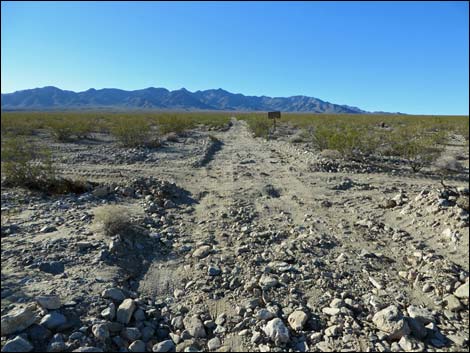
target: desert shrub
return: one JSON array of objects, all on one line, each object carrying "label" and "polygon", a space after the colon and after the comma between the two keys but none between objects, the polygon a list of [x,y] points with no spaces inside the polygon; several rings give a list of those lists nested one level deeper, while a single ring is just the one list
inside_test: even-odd
[{"label": "desert shrub", "polygon": [[313,145],[321,151],[332,148],[331,147],[331,140],[334,134],[334,130],[330,127],[322,126],[317,126],[309,130],[313,144]]},{"label": "desert shrub", "polygon": [[260,137],[267,138],[269,134],[271,125],[269,121],[264,119],[257,119],[249,122],[249,125],[255,137]]},{"label": "desert shrub", "polygon": [[71,140],[73,135],[74,135],[73,129],[71,123],[64,120],[55,119],[50,121],[47,124],[48,129],[50,130],[53,137],[58,141],[62,142],[66,142]]},{"label": "desert shrub", "polygon": [[55,170],[52,163],[51,152],[46,148],[33,143],[19,136],[6,139],[2,139],[2,143],[1,154],[3,174],[6,183],[13,186],[23,186],[31,188],[41,188],[55,179]]},{"label": "desert shrub", "polygon": [[124,147],[135,147],[139,146],[158,147],[160,144],[160,137],[158,131],[152,130],[149,122],[145,120],[131,120],[123,118],[116,121],[110,130],[112,135],[114,135]]},{"label": "desert shrub", "polygon": [[429,133],[419,128],[407,128],[398,129],[389,135],[389,150],[388,154],[399,156],[407,160],[407,161],[414,172],[420,171],[423,167],[431,165],[440,155],[443,149],[440,143],[442,140],[442,135]]},{"label": "desert shrub", "polygon": [[322,151],[319,154],[320,157],[333,160],[341,159],[342,156],[340,152],[336,150],[326,149]]},{"label": "desert shrub", "polygon": [[126,235],[130,232],[132,228],[132,224],[130,214],[126,208],[122,206],[112,205],[106,205],[97,208],[94,213],[95,215],[95,222],[97,227],[101,232],[107,236],[114,236],[118,234],[122,236]]},{"label": "desert shrub", "polygon": [[314,129],[310,129],[311,138],[313,145],[321,151],[328,150],[334,150],[339,152],[343,157],[352,158],[362,158],[375,152],[380,140],[379,133],[373,130],[367,130],[363,128],[353,126],[348,124],[340,126],[336,126],[331,124],[327,124],[323,125],[317,125]]}]

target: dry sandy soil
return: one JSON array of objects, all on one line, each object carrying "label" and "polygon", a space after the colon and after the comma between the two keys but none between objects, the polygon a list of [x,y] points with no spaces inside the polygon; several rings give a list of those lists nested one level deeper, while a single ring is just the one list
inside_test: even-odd
[{"label": "dry sandy soil", "polygon": [[[233,119],[231,126],[223,131],[194,130],[156,149],[121,149],[108,137],[72,143],[51,143],[60,173],[69,178],[82,178],[97,183],[92,190],[80,195],[50,196],[2,186],[2,347],[8,352],[16,349],[62,351],[133,351],[456,351],[468,349],[469,224],[468,207],[468,148],[458,141],[448,146],[446,153],[461,155],[462,172],[445,179],[454,191],[444,190],[436,176],[407,172],[399,167],[381,171],[326,159],[305,145],[289,143],[287,132],[270,141],[252,137],[245,122]],[[128,236],[106,237],[95,224],[94,211],[104,204],[126,205],[140,231]],[[326,165],[339,167],[338,172],[326,172]]]}]

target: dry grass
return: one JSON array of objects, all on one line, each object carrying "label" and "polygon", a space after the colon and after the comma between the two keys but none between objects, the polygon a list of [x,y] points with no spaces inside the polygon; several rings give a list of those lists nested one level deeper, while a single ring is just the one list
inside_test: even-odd
[{"label": "dry grass", "polygon": [[114,236],[116,235],[127,236],[132,229],[132,224],[130,214],[128,210],[124,206],[110,205],[106,205],[97,208],[94,213],[95,213],[95,224],[98,230],[102,232],[105,236]]}]

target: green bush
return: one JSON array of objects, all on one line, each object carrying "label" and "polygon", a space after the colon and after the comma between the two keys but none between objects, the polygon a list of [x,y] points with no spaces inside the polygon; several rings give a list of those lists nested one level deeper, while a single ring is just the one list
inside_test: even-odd
[{"label": "green bush", "polygon": [[407,160],[407,161],[414,172],[420,171],[423,167],[428,166],[434,162],[441,155],[443,148],[441,144],[442,143],[443,135],[438,133],[430,133],[418,128],[411,128],[406,128],[398,129],[389,135],[389,154],[399,156]]},{"label": "green bush", "polygon": [[156,147],[160,145],[160,137],[158,132],[151,129],[151,125],[148,121],[139,119],[134,121],[123,118],[116,121],[109,131],[113,134],[124,147],[134,147],[143,146]]},{"label": "green bush", "polygon": [[21,186],[39,189],[45,185],[51,183],[55,178],[56,173],[52,163],[51,152],[43,146],[39,146],[28,141],[22,137],[15,137],[2,140],[1,158],[2,162],[3,175],[7,184],[14,186]]},{"label": "green bush", "polygon": [[49,121],[47,124],[48,129],[50,130],[53,137],[58,141],[62,142],[66,142],[71,140],[74,133],[71,122],[65,120],[61,120],[56,119]]}]

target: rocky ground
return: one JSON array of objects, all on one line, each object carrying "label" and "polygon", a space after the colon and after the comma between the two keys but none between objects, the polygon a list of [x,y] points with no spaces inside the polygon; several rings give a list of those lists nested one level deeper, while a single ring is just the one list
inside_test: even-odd
[{"label": "rocky ground", "polygon": [[[416,175],[392,160],[373,165],[333,160],[312,150],[307,144],[290,144],[291,132],[281,130],[276,139],[268,141],[252,137],[244,122],[233,119],[230,128],[219,131],[194,130],[158,148],[122,149],[106,135],[73,143],[50,143],[62,176],[94,182],[86,193],[52,196],[2,186],[1,321],[2,351],[129,351],[133,352],[204,351],[468,351],[469,327],[469,228],[468,149],[458,139],[448,146],[447,153],[458,154],[463,172],[446,176],[446,190],[431,169]],[[124,205],[141,231],[137,235],[108,237],[96,227],[95,210],[102,205]]]}]

